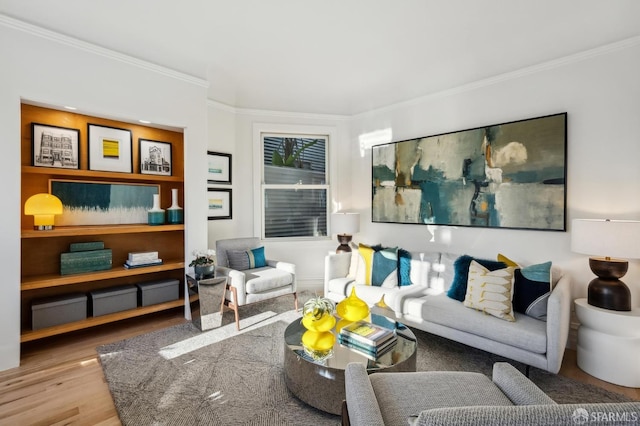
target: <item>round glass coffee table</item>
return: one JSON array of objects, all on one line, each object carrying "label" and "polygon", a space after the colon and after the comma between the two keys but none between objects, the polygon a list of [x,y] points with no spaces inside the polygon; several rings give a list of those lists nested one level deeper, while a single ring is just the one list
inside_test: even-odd
[{"label": "round glass coffee table", "polygon": [[416,371],[416,352],[417,346],[416,337],[410,329],[392,319],[372,314],[369,321],[396,330],[397,342],[392,349],[379,356],[375,359],[371,359],[358,350],[341,345],[336,337],[332,355],[323,360],[315,360],[305,352],[301,342],[302,336],[306,330],[301,323],[300,318],[294,321],[285,329],[284,362],[284,370],[285,382],[289,390],[300,400],[320,410],[335,414],[340,414],[342,402],[345,398],[345,388],[344,371],[348,363],[357,362],[364,364],[369,373],[399,371],[409,372]]}]

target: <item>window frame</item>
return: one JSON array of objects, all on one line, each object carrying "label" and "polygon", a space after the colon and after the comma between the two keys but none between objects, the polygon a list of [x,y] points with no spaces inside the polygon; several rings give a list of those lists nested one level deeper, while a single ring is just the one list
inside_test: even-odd
[{"label": "window frame", "polygon": [[[327,126],[314,126],[271,124],[254,124],[254,169],[257,173],[254,173],[254,235],[259,235],[262,241],[319,241],[330,240],[331,236],[330,223],[330,215],[332,207],[332,188],[331,184],[334,180],[335,167],[331,166],[336,163],[332,157],[334,150],[332,144],[336,136],[335,128]],[[283,237],[266,237],[265,220],[265,198],[267,189],[287,189],[308,190],[321,189],[326,190],[326,211],[327,235],[317,236]],[[265,184],[264,179],[265,174],[264,159],[264,137],[268,136],[287,137],[322,138],[326,139],[325,148],[325,184],[303,184],[301,188],[299,184]]]}]

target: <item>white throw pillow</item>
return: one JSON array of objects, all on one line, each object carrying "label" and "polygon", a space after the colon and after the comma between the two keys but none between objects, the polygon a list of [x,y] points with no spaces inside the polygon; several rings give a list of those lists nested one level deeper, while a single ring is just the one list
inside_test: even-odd
[{"label": "white throw pillow", "polygon": [[511,322],[515,321],[511,301],[513,293],[514,267],[509,267],[502,269],[491,271],[475,261],[470,262],[466,296],[463,304],[468,307],[485,312],[494,316]]}]

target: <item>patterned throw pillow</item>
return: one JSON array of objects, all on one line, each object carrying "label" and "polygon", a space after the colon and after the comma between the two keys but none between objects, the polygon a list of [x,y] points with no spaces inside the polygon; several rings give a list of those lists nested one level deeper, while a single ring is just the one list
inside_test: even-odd
[{"label": "patterned throw pillow", "polygon": [[512,302],[514,311],[519,312],[540,320],[546,321],[547,311],[547,302],[552,290],[552,276],[551,274],[552,262],[548,262],[522,267],[503,255],[499,255],[498,259],[517,267],[515,274],[513,297]]},{"label": "patterned throw pillow", "polygon": [[248,250],[227,250],[227,256],[229,263],[229,268],[237,270],[244,270],[258,268],[267,266],[265,254],[263,246]]},{"label": "patterned throw pillow", "polygon": [[468,276],[469,272],[469,266],[473,260],[490,270],[495,270],[507,267],[506,263],[485,259],[479,259],[466,255],[462,255],[455,260],[454,265],[454,276],[453,281],[447,293],[447,296],[458,301],[464,301],[467,289]]},{"label": "patterned throw pillow", "polygon": [[468,307],[485,312],[494,316],[512,322],[516,320],[513,314],[512,301],[511,303],[515,267],[509,267],[492,271],[475,261],[471,261],[469,268],[467,289],[465,299],[463,304]]},{"label": "patterned throw pillow", "polygon": [[392,288],[398,286],[398,250],[397,246],[392,248],[383,248],[374,252],[373,254],[371,278],[371,285]]}]

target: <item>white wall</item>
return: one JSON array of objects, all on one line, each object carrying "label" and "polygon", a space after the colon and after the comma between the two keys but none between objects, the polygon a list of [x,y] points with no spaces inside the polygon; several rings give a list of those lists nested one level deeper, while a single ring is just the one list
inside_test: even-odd
[{"label": "white wall", "polygon": [[[570,252],[571,219],[578,218],[640,219],[640,79],[640,42],[615,49],[600,49],[597,55],[584,55],[499,79],[395,106],[355,117],[351,124],[353,204],[363,215],[361,233],[367,242],[401,246],[413,250],[444,250],[494,258],[499,251],[521,262],[538,262],[551,260],[572,276],[574,298],[586,297],[588,282],[595,277],[589,270],[587,257]],[[551,232],[445,227],[429,227],[421,225],[381,224],[371,222],[371,151],[361,158],[356,147],[358,135],[391,126],[395,141],[546,115],[568,111],[568,157],[567,206],[568,232]],[[632,304],[640,307],[640,261],[631,259],[629,272],[623,279],[632,290]],[[434,230],[436,238],[433,242],[430,230]]]},{"label": "white wall", "polygon": [[81,112],[115,119],[128,120],[146,119],[164,125],[184,128],[185,144],[185,160],[189,167],[185,167],[185,200],[186,252],[206,245],[206,200],[201,194],[206,190],[206,162],[205,158],[207,136],[206,83],[202,80],[178,74],[128,58],[33,27],[0,15],[0,56],[2,60],[0,71],[0,126],[2,133],[0,144],[3,155],[3,165],[0,169],[0,180],[4,185],[5,205],[0,223],[1,244],[0,249],[0,268],[3,272],[2,293],[0,300],[0,371],[19,365],[20,307],[20,218],[22,208],[20,199],[20,143],[21,139],[20,108],[21,99],[61,106],[70,105],[78,107]]},{"label": "white wall", "polygon": [[[348,121],[345,117],[234,109],[209,101],[209,150],[232,153],[233,174],[231,187],[233,192],[233,216],[231,220],[217,220],[209,221],[209,247],[214,249],[217,239],[254,236],[260,236],[260,231],[255,225],[256,204],[260,202],[254,186],[255,173],[261,173],[254,165],[255,150],[259,148],[254,137],[254,128],[307,127],[318,127],[330,130],[336,136],[330,140],[329,155],[331,159],[330,172],[331,179],[336,183],[332,189],[332,210],[336,210],[338,201],[342,201],[341,209],[350,209],[351,192],[349,164],[350,154]],[[334,235],[324,240],[316,241],[274,242],[265,242],[266,253],[269,258],[292,262],[296,265],[299,288],[321,291],[324,273],[324,257],[328,251],[336,249],[338,242]],[[224,185],[210,185],[220,187]]]}]

